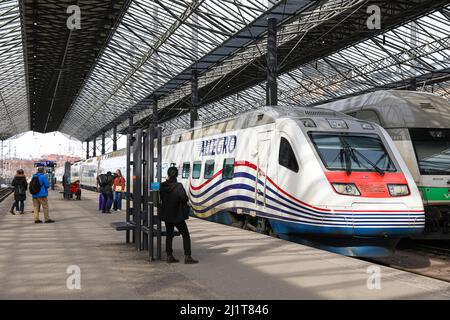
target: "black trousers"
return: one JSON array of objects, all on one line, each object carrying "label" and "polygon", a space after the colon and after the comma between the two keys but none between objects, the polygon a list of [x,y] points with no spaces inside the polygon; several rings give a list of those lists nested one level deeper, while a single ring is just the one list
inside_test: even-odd
[{"label": "black trousers", "polygon": [[173,249],[172,244],[174,236],[174,229],[176,226],[177,230],[181,233],[183,239],[183,243],[184,253],[187,257],[187,255],[191,255],[191,243],[189,231],[187,225],[185,221],[178,223],[173,223],[165,222],[166,230],[166,252],[167,254],[171,254],[173,253]]},{"label": "black trousers", "polygon": [[76,198],[77,200],[81,200],[81,189],[80,189],[78,190],[77,190],[76,194],[75,192]]}]

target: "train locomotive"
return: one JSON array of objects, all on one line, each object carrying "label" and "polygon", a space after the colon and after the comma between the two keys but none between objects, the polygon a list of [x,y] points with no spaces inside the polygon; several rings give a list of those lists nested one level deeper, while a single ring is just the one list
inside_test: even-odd
[{"label": "train locomotive", "polygon": [[[189,196],[192,213],[196,217],[229,224],[253,225],[259,232],[274,234],[284,239],[307,243],[350,256],[373,257],[391,254],[400,238],[422,233],[424,226],[424,209],[420,194],[408,169],[389,135],[381,126],[329,110],[281,106],[262,108],[206,126],[163,137],[162,159],[163,179],[169,166],[176,166],[180,173],[179,180],[185,187]],[[85,172],[95,176],[101,172],[124,168],[125,158],[117,162],[111,154],[78,163],[78,178],[84,186],[95,187],[95,182]],[[110,168],[101,162],[108,162],[115,165]],[[98,172],[92,173],[96,164]]]},{"label": "train locomotive", "polygon": [[385,90],[354,97],[318,106],[318,108],[327,108],[348,114],[362,120],[374,122],[382,126],[390,135],[412,174],[422,196],[425,208],[425,232],[415,237],[430,240],[450,240],[450,119],[448,115],[450,110],[450,103],[440,96],[430,93],[395,90]]}]

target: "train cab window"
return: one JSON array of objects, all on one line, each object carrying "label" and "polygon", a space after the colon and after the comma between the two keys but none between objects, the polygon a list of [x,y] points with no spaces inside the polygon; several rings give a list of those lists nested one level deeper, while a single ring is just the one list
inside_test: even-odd
[{"label": "train cab window", "polygon": [[201,161],[196,161],[193,163],[193,167],[192,178],[195,179],[199,179],[201,174]]},{"label": "train cab window", "polygon": [[184,164],[183,162],[182,173],[182,179],[188,179],[190,175],[190,162],[185,162]]},{"label": "train cab window", "polygon": [[290,144],[286,139],[282,137],[280,142],[279,157],[279,164],[295,172],[299,172],[299,166],[294,152]]},{"label": "train cab window", "polygon": [[234,167],[235,159],[233,158],[229,158],[224,160],[223,167],[222,178],[225,179],[233,179],[234,173]]},{"label": "train cab window", "polygon": [[214,167],[215,163],[214,160],[208,160],[205,162],[204,177],[206,179],[211,179],[213,177],[214,173]]}]

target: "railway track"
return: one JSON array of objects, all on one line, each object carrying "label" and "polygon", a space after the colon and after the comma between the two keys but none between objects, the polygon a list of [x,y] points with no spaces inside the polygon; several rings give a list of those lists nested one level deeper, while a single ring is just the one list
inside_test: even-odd
[{"label": "railway track", "polygon": [[13,191],[13,189],[8,187],[9,188],[0,188],[0,202],[1,202],[7,198]]},{"label": "railway track", "polygon": [[448,282],[450,282],[450,241],[435,241],[431,242],[417,241],[404,241],[399,247],[395,254],[389,257],[365,259],[364,260],[397,269],[436,279]]}]

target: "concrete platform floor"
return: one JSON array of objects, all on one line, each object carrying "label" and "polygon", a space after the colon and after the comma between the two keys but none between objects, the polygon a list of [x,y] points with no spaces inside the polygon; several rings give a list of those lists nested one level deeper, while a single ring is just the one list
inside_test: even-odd
[{"label": "concrete platform floor", "polygon": [[[124,212],[108,215],[97,212],[97,194],[84,191],[82,201],[64,201],[56,191],[50,194],[51,217],[56,220],[55,224],[34,224],[31,214],[31,201],[27,200],[25,216],[14,216],[8,213],[12,201],[11,197],[0,204],[0,299],[259,299],[450,299],[450,283],[432,279],[380,266],[380,289],[369,289],[367,283],[374,266],[369,263],[250,232],[197,219],[190,219],[188,223],[192,236],[193,256],[201,261],[199,265],[169,264],[162,262],[148,263],[146,251],[136,252],[132,244],[125,244],[125,234],[114,230],[109,226],[110,222],[124,220]],[[70,275],[65,272],[70,265],[79,265],[81,272],[81,290],[68,290],[66,283]],[[181,240],[178,236],[174,242],[175,256],[182,258]]]}]

